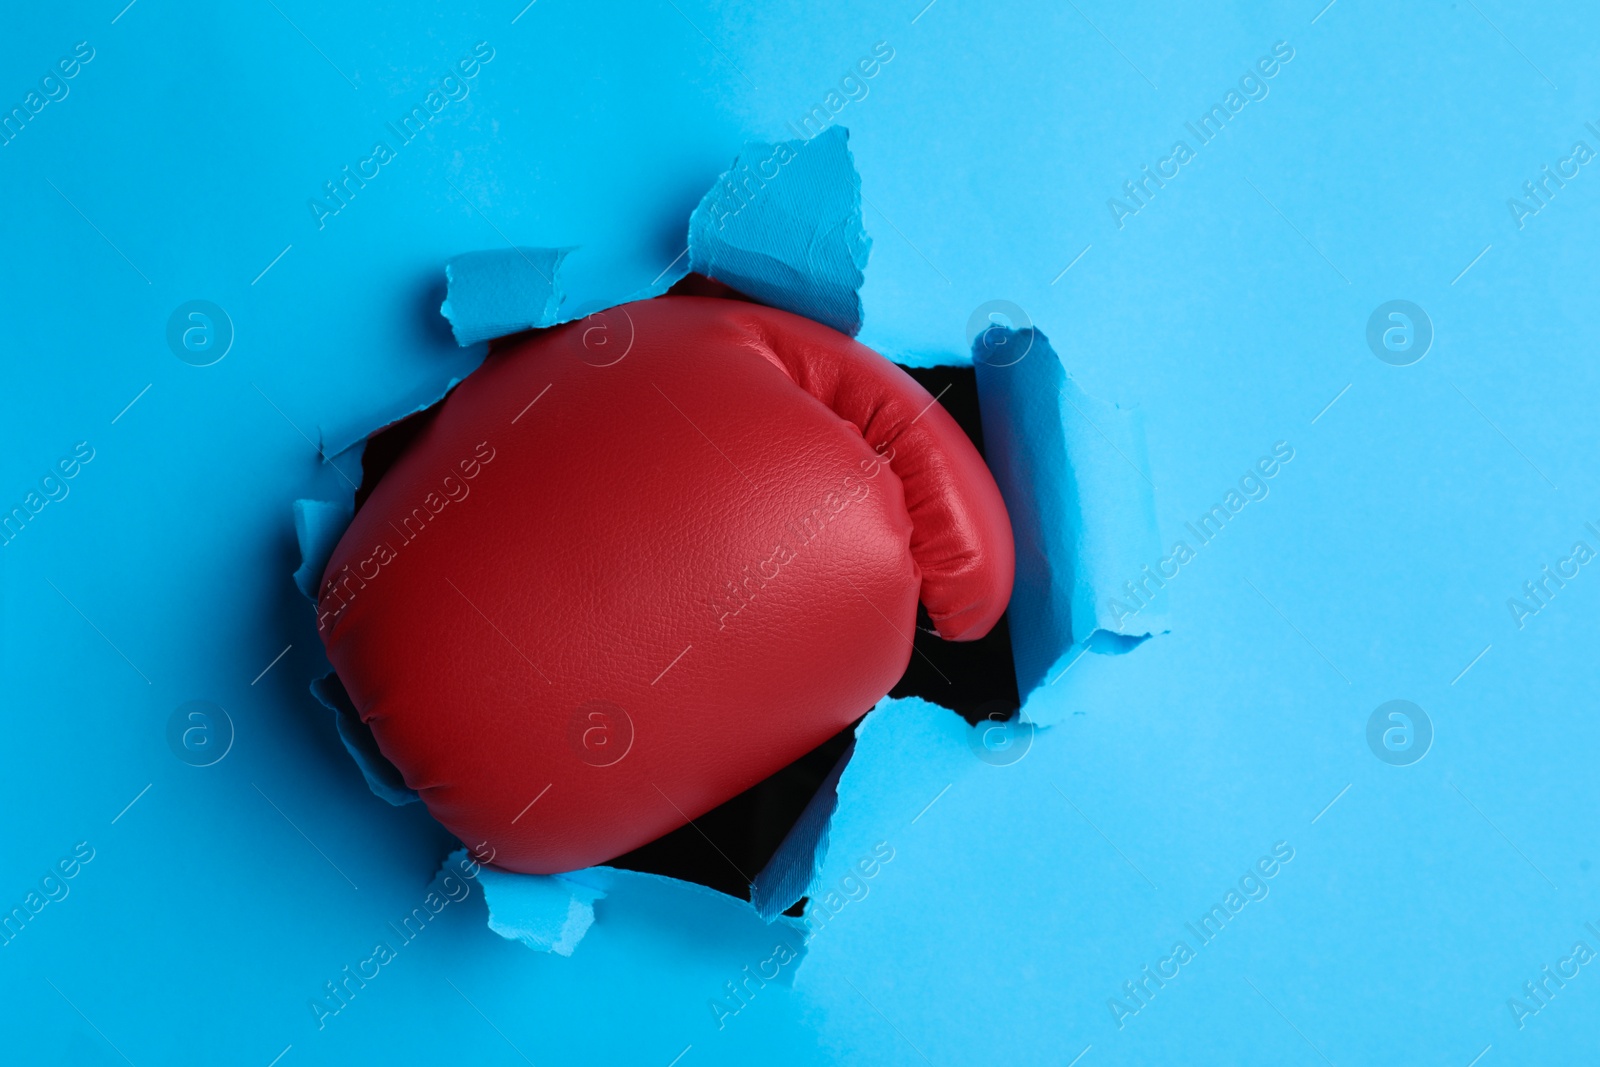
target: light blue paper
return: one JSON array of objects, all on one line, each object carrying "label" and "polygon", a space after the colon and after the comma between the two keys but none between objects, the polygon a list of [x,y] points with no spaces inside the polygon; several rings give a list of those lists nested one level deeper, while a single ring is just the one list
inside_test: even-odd
[{"label": "light blue paper", "polygon": [[[1574,170],[1573,143],[1596,148],[1598,23],[1584,4],[1312,4],[881,5],[821,18],[816,5],[554,5],[386,4],[387,34],[360,5],[167,5],[17,5],[7,26],[5,340],[11,359],[4,507],[20,505],[79,439],[97,456],[3,549],[7,684],[9,719],[7,886],[6,1059],[19,1063],[184,1064],[201,1056],[278,1067],[439,1060],[659,1065],[932,1064],[1543,1065],[1584,1062],[1600,1044],[1600,974],[1562,962],[1600,920],[1596,569],[1552,580],[1595,514],[1598,162]],[[654,278],[685,249],[685,217],[746,138],[848,120],[875,237],[862,340],[898,358],[946,349],[979,304],[1002,295],[1030,309],[1091,393],[1138,398],[1171,535],[1286,440],[1296,456],[1164,592],[1190,624],[1128,656],[1089,655],[1032,697],[1066,706],[1021,763],[948,776],[962,738],[908,732],[880,811],[897,857],[815,936],[796,991],[767,989],[732,1019],[707,1009],[784,935],[753,914],[661,891],[614,890],[570,960],[489,936],[475,898],[449,907],[364,989],[350,976],[417,906],[450,843],[419,807],[376,806],[306,750],[305,696],[318,641],[310,611],[286,604],[285,530],[294,497],[338,498],[314,442],[348,440],[419,403],[476,361],[438,316],[448,256],[501,242],[584,243],[616,268],[581,290],[567,261],[568,304],[589,308]],[[160,740],[170,714],[191,698],[225,706],[239,732],[220,763],[195,768]],[[167,316],[193,298],[224,307],[237,330],[226,359],[200,368],[166,347]],[[1403,697],[1433,717],[1435,741],[1421,762],[1396,767],[1368,744],[1368,716]],[[1369,315],[1395,298],[1423,307],[1434,330],[1425,359],[1398,367],[1367,346]],[[1208,947],[1187,932],[1280,839],[1297,855]],[[96,854],[48,905],[40,878],[82,840]],[[1520,626],[1506,605],[1532,581],[1556,593]],[[312,1009],[331,985],[356,997],[323,1027]],[[497,56],[472,77],[459,64],[482,35]],[[1200,952],[1176,977],[1162,961],[1178,937]],[[836,825],[826,864],[860,859]],[[374,140],[395,150],[374,179]],[[545,107],[564,85],[579,105]]]},{"label": "light blue paper", "polygon": [[464,346],[532,328],[555,325],[563,296],[560,280],[560,267],[571,248],[516,247],[467,252],[446,260],[447,296],[439,311],[449,321],[458,344]]},{"label": "light blue paper", "polygon": [[[987,459],[1007,505],[1016,542],[1017,570],[1009,617],[1019,688],[1024,697],[1048,680],[1052,668],[1068,651],[1127,652],[1160,630],[1166,606],[1159,582],[1146,577],[1147,564],[1159,557],[1159,541],[1143,431],[1137,412],[1090,396],[1077,386],[1043,332],[1033,326],[1017,331],[996,324],[978,335],[973,346]],[[1148,609],[1135,596],[1140,582],[1146,583]]]},{"label": "light blue paper", "polygon": [[862,222],[859,178],[848,148],[848,132],[843,126],[833,126],[812,139],[772,143],[750,142],[701,200],[691,219],[689,234],[689,269],[716,279],[764,303],[814,319],[853,337],[860,331],[864,315],[859,294],[871,245]]}]

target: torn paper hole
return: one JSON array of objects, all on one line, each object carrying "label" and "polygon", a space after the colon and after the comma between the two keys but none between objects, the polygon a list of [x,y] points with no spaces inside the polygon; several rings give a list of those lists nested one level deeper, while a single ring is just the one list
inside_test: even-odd
[{"label": "torn paper hole", "polygon": [[[483,868],[481,875],[494,931],[537,950],[569,956],[596,920],[594,904],[611,893],[704,897],[750,921],[789,925],[811,937],[819,921],[837,914],[834,900],[850,900],[858,879],[875,877],[894,854],[890,841],[864,841],[880,826],[888,803],[901,807],[926,786],[919,778],[942,773],[943,759],[964,759],[963,773],[980,764],[972,760],[971,729],[949,712],[919,700],[887,700],[858,727],[855,758],[846,753],[756,882],[750,903],[665,876],[601,867],[555,876],[520,875]],[[691,217],[688,255],[633,299],[658,296],[693,270],[773,306],[812,318],[854,336],[863,322],[859,290],[871,245],[861,219],[859,184],[842,126],[806,141],[748,145]],[[561,322],[560,269],[568,249],[522,248],[466,253],[447,264],[448,295],[441,309],[461,345]],[[318,698],[335,712],[341,738],[375,794],[397,804],[416,798],[378,748],[335,677],[313,684]],[[351,503],[297,503],[296,525],[303,555],[296,584],[313,599],[322,568],[354,512]],[[781,915],[795,901],[815,892],[822,903],[803,924]],[[907,746],[924,746],[941,755],[907,771],[900,756]],[[455,384],[454,380],[428,402],[412,410],[426,410]],[[951,737],[917,737],[928,729]]]},{"label": "torn paper hole", "polygon": [[1143,577],[1141,567],[1159,554],[1158,529],[1143,430],[1138,411],[1092,397],[1079,388],[1042,331],[991,326],[974,340],[974,354],[988,463],[1009,509],[1016,545],[1016,578],[1009,614],[1019,687],[1024,698],[1051,679],[1054,666],[1070,653],[1125,653],[1164,629],[1165,599],[1158,586],[1150,587],[1148,607],[1133,609],[1124,584]]}]

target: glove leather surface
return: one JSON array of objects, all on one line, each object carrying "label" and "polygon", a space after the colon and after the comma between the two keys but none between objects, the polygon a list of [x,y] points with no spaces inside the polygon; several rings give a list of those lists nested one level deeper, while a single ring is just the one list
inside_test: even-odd
[{"label": "glove leather surface", "polygon": [[494,352],[437,407],[366,498],[330,560],[318,600],[319,629],[330,659],[381,749],[444,826],[506,870],[551,874],[601,863],[679,827],[799,758],[865,712],[896,684],[910,657],[919,597],[946,639],[978,639],[998,621],[1011,592],[1015,550],[1003,502],[989,471],[956,422],[910,377],[872,350],[809,319],[742,301],[671,295],[626,305],[524,338]]}]

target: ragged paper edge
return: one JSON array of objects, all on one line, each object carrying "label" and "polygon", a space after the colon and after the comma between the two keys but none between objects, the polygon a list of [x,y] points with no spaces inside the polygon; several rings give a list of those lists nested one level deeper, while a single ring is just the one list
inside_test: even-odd
[{"label": "ragged paper edge", "polygon": [[[420,391],[419,398],[408,402],[402,401],[397,411],[378,415],[366,424],[370,427],[352,437],[340,438],[330,443],[325,441],[318,444],[324,463],[337,466],[341,462],[353,461],[359,471],[362,451],[368,439],[378,432],[413,415],[423,412],[436,405],[462,381],[464,376],[450,377],[442,386],[436,384]],[[350,519],[353,519],[355,490],[352,486],[349,496]]]},{"label": "ragged paper edge", "polygon": [[[489,910],[488,927],[501,937],[519,942],[533,950],[569,957],[595,921],[594,902],[606,896],[605,889],[586,880],[583,871],[568,875],[524,875],[483,867],[478,874]],[[451,859],[467,855],[464,849],[452,854]]]},{"label": "ragged paper edge", "polygon": [[[859,175],[848,147],[848,129],[835,125],[810,140],[747,143],[728,171],[719,176],[690,215],[686,251],[655,279],[616,304],[658,297],[693,271],[711,277],[760,302],[810,318],[855,337],[864,320],[860,292],[872,244],[862,217]],[[533,328],[553,326],[577,316],[565,306],[559,270],[570,249],[510,248],[463,253],[446,262],[447,296],[441,308],[461,346]]]},{"label": "ragged paper edge", "polygon": [[848,129],[835,125],[812,138],[775,142],[749,142],[701,200],[689,221],[689,269],[722,282],[762,302],[818,321],[852,337],[860,332],[864,312],[859,292],[872,245],[862,219],[860,178],[848,147]]},{"label": "ragged paper edge", "polygon": [[[406,786],[399,770],[383,756],[369,727],[364,724],[337,675],[332,673],[312,679],[309,689],[317,701],[334,713],[339,738],[374,795],[397,807],[417,801],[421,798]],[[300,499],[293,502],[294,527],[301,560],[292,577],[297,588],[316,610],[320,585],[329,559],[354,517],[356,488],[352,487],[336,501]],[[324,462],[337,467],[342,462],[360,469],[363,447],[372,433],[434,406],[462,380],[452,377],[432,398],[413,405],[410,410],[384,420],[356,440],[332,450],[322,450]]]},{"label": "ragged paper edge", "polygon": [[[338,736],[373,794],[392,805],[399,806],[418,801],[419,796],[407,787],[399,770],[383,756],[370,729],[364,724],[337,675],[331,673],[311,680],[310,691],[317,701],[333,713]],[[331,502],[308,499],[295,500],[293,507],[295,532],[301,559],[293,577],[297,588],[311,603],[315,612],[318,590],[328,560],[354,516],[353,490],[349,499]]]},{"label": "ragged paper edge", "polygon": [[[1058,665],[1086,652],[1121,655],[1165,630],[1165,595],[1144,573],[1144,564],[1160,555],[1153,491],[1139,412],[1090,396],[1078,386],[1042,331],[1032,327],[1015,331],[995,325],[974,339],[974,355],[988,464],[1007,504],[1016,540],[1017,572],[1009,616],[1019,687],[1024,700],[1057,677]],[[1144,583],[1148,599],[1130,599],[1129,583]]]},{"label": "ragged paper edge", "polygon": [[322,575],[340,538],[353,519],[353,500],[349,503],[300,499],[293,502],[294,525],[301,561],[293,576],[296,585],[303,596],[315,602]]},{"label": "ragged paper edge", "polygon": [[[460,255],[446,262],[447,296],[441,308],[462,346],[525,328],[550,326],[557,322],[563,297],[559,272],[571,248],[515,248]],[[382,755],[369,728],[363,723],[335,674],[312,680],[311,693],[334,713],[340,738],[374,795],[394,805],[408,804],[420,798],[404,784],[400,771]],[[294,502],[294,525],[302,560],[294,573],[295,585],[315,609],[320,583],[329,558],[355,516],[354,485],[336,501],[298,500]],[[319,443],[319,452],[327,465],[354,464],[359,470],[362,450],[373,433],[437,405],[462,380],[459,375],[401,402],[400,409],[373,416],[368,429],[351,439]],[[509,296],[515,307],[495,303],[495,298]]]},{"label": "ragged paper edge", "polygon": [[[593,926],[605,924],[604,913],[597,914],[596,902],[611,896],[651,895],[680,902],[680,911],[692,902],[710,905],[733,921],[769,926],[749,903],[703,886],[655,874],[601,866],[557,875],[528,875],[481,867],[477,873],[489,911],[488,925],[495,933],[535,951],[569,957]],[[798,920],[780,918],[778,922],[800,935],[805,928]],[[459,864],[467,854],[465,849],[454,852],[445,864]]]},{"label": "ragged paper edge", "polygon": [[513,247],[467,252],[446,261],[447,295],[439,311],[449,322],[458,344],[462,347],[525,330],[558,324],[564,294],[560,280],[562,264],[573,248]]},{"label": "ragged paper edge", "polygon": [[[561,323],[564,294],[561,280],[563,263],[574,249],[525,247],[468,252],[445,262],[447,294],[440,308],[459,344],[464,347],[525,329],[549,327]],[[442,384],[426,383],[351,422],[358,428],[354,433],[343,423],[331,440],[319,434],[318,449],[325,463],[335,464],[357,450],[374,432],[435,405],[476,368],[476,364]]]},{"label": "ragged paper edge", "polygon": [[421,801],[419,794],[407,786],[399,770],[383,756],[370,729],[361,720],[355,707],[337,674],[331,672],[311,682],[310,689],[314,697],[334,714],[337,731],[343,745],[360,770],[371,792],[394,807]]},{"label": "ragged paper edge", "polygon": [[828,848],[828,829],[837,807],[839,781],[854,752],[853,741],[846,749],[767,864],[757,875],[751,887],[751,903],[764,920],[771,923],[802,898],[817,878]]},{"label": "ragged paper edge", "polygon": [[782,926],[797,936],[785,940],[802,959],[812,930],[808,922],[782,914],[821,880],[830,828],[836,815],[836,787],[851,759],[853,744],[840,759],[768,865],[757,877],[748,902],[699,884],[657,874],[600,866],[558,875],[519,874],[484,868],[481,877],[490,911],[489,927],[496,933],[536,951],[569,956],[596,920],[593,902],[616,888],[712,903],[736,921],[754,921],[766,926]]},{"label": "ragged paper edge", "polygon": [[[857,900],[864,899],[878,874],[893,861],[896,845],[920,819],[930,814],[959,781],[984,767],[1003,767],[1024,757],[1036,738],[1034,722],[1021,710],[1004,723],[986,720],[972,727],[948,708],[918,697],[885,698],[857,724],[851,745],[767,868],[780,868],[766,899],[754,903],[763,916],[777,916],[802,899],[807,901],[801,918],[807,944]],[[1006,736],[999,746],[990,735],[997,732]],[[907,752],[916,752],[916,760],[905,759]],[[780,867],[780,857],[794,852]],[[805,872],[803,882],[791,872]],[[765,869],[756,882],[769,878]]]},{"label": "ragged paper edge", "polygon": [[831,941],[871,904],[873,892],[894,878],[895,859],[911,838],[924,832],[917,824],[927,819],[930,825],[940,818],[940,804],[952,803],[949,793],[961,790],[963,781],[989,766],[977,754],[983,746],[981,730],[991,724],[973,728],[946,708],[920,698],[884,698],[857,726],[849,760],[842,763],[835,793],[837,798],[821,837],[826,846],[815,860],[814,874],[803,890],[807,903],[799,922],[808,960],[818,939]]}]

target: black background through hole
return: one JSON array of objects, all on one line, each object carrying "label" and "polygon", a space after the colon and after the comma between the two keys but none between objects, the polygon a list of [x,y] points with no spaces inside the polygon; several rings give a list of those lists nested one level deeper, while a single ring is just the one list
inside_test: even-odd
[{"label": "black background through hole", "polygon": [[[748,882],[765,866],[850,742],[854,724],[807,755],[687,825],[609,862],[610,866],[665,875],[711,887],[733,896],[748,899]],[[953,710],[973,724],[995,713],[1008,718],[1020,705],[1006,617],[982,640],[958,643],[944,641],[935,634],[926,612],[919,607],[913,654],[909,666],[890,694],[897,697],[917,696]],[[975,372],[969,367],[903,368],[947,409],[982,453],[983,447]]]}]

